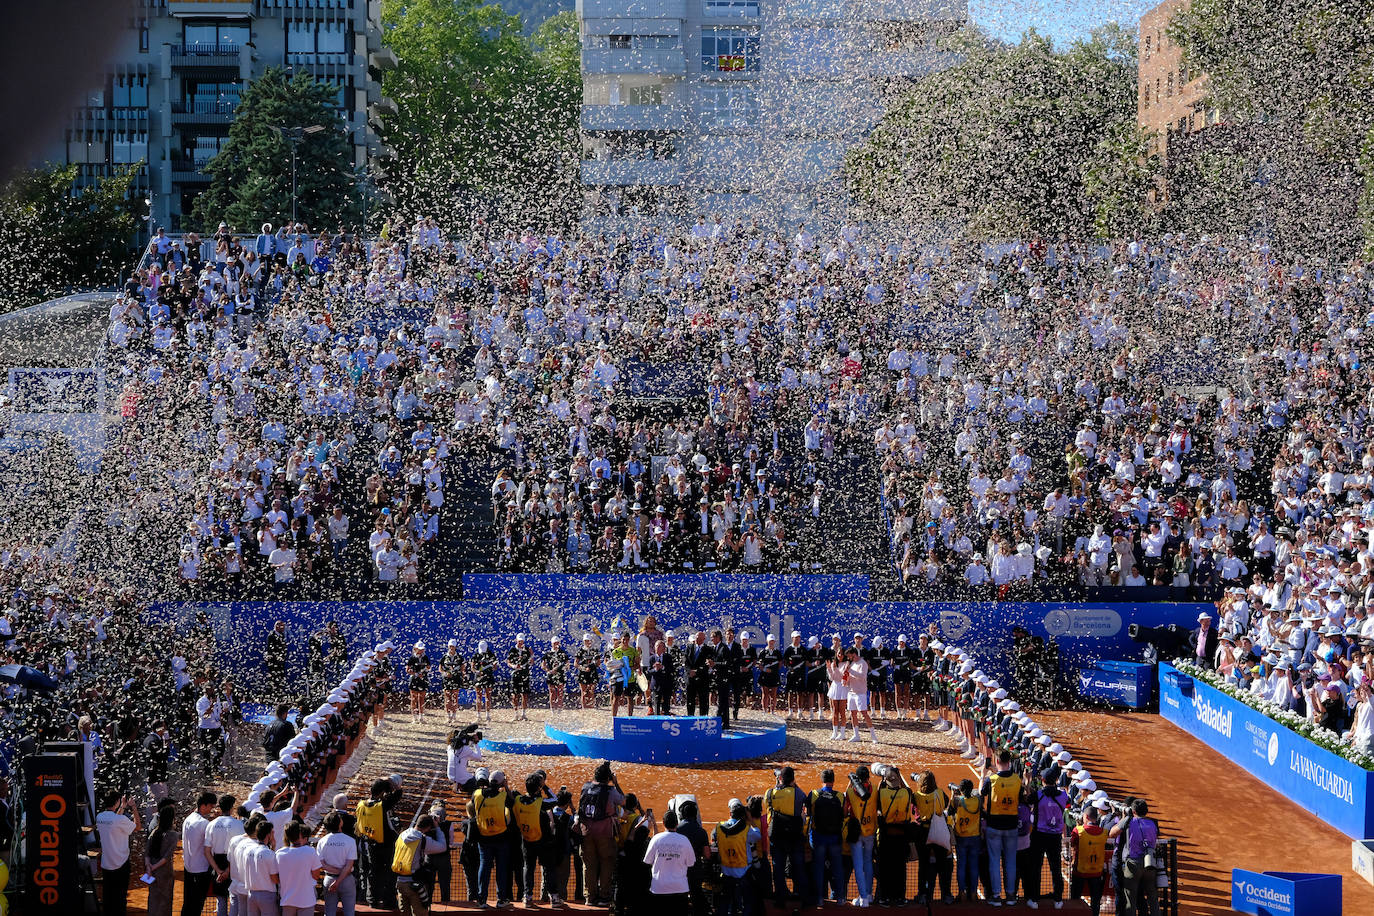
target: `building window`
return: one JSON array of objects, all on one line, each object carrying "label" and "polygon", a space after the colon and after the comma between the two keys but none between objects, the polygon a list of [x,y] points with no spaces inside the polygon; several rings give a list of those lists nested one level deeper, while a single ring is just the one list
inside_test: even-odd
[{"label": "building window", "polygon": [[1151,54],[1151,36],[1147,35],[1144,42],[1144,51],[1143,56],[1144,60],[1149,61]]},{"label": "building window", "polygon": [[1143,94],[1143,109],[1148,110],[1150,106],[1150,88],[1147,82],[1144,87]]},{"label": "building window", "polygon": [[634,106],[657,105],[663,104],[662,85],[658,84],[645,85],[628,87],[626,96],[628,104]]},{"label": "building window", "polygon": [[673,50],[681,47],[680,35],[590,35],[584,40],[584,47],[588,49],[644,50]]},{"label": "building window", "polygon": [[757,72],[760,68],[758,32],[752,30],[725,28],[705,28],[702,32],[702,71],[707,72]]},{"label": "building window", "polygon": [[290,63],[347,63],[347,24],[342,22],[293,21],[286,24],[287,54]]},{"label": "building window", "polygon": [[759,102],[754,87],[749,85],[726,87],[705,87],[700,90],[700,118],[702,126],[709,129],[734,129],[756,125],[759,117]]},{"label": "building window", "polygon": [[250,41],[250,28],[246,25],[226,22],[222,23],[187,23],[184,27],[184,43],[189,49],[197,46],[216,47],[224,47],[236,49]]},{"label": "building window", "polygon": [[1171,71],[1167,76],[1166,87],[1166,98],[1170,98],[1173,97],[1174,91],[1174,75]]},{"label": "building window", "polygon": [[150,48],[150,32],[147,18],[138,20],[139,48],[140,52],[147,52]]},{"label": "building window", "polygon": [[760,16],[760,9],[759,0],[703,0],[703,18],[756,17]]}]

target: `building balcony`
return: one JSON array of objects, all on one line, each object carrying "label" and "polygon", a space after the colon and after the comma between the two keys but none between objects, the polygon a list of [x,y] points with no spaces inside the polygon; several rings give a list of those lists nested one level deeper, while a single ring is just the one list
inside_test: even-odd
[{"label": "building balcony", "polygon": [[170,63],[173,68],[192,68],[205,69],[209,68],[240,69],[241,47],[235,44],[193,44],[191,45],[171,45],[170,50]]},{"label": "building balcony", "polygon": [[968,18],[968,0],[851,0],[850,7],[854,18],[863,21],[916,22],[965,22]]},{"label": "building balcony", "polygon": [[662,104],[658,105],[583,105],[581,109],[581,124],[583,131],[650,131],[681,132],[685,126],[685,112],[680,106]]},{"label": "building balcony", "polygon": [[576,0],[576,10],[580,20],[611,19],[664,19],[685,20],[687,16],[687,3],[693,0]]},{"label": "building balcony", "polygon": [[171,164],[171,181],[175,184],[209,185],[212,177],[190,162],[178,161]]},{"label": "building balcony", "polygon": [[368,60],[369,66],[378,71],[384,71],[396,69],[398,65],[398,61],[394,52],[390,48],[383,47],[371,53]]},{"label": "building balcony", "polygon": [[665,49],[595,48],[584,48],[581,53],[582,71],[584,75],[593,74],[657,74],[683,76],[686,72],[685,54],[681,48]]},{"label": "building balcony", "polygon": [[220,124],[227,125],[233,122],[239,99],[230,100],[192,100],[188,102],[177,102],[171,104],[171,120],[174,125],[213,125]]},{"label": "building balcony", "polygon": [[376,101],[369,105],[368,110],[369,117],[375,119],[381,119],[398,114],[398,107],[394,100],[387,97],[381,97]]},{"label": "building balcony", "polygon": [[622,186],[654,186],[661,187],[678,186],[682,184],[682,170],[679,162],[672,160],[614,158],[612,159],[590,160],[581,162],[581,180],[584,185],[603,186],[607,185]]},{"label": "building balcony", "polygon": [[241,16],[248,17],[254,15],[255,3],[251,0],[167,0],[166,5],[168,14],[174,16]]}]

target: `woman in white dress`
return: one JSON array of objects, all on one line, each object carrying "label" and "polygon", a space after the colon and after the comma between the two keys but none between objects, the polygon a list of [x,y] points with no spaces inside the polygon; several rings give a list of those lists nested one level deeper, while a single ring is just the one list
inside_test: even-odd
[{"label": "woman in white dress", "polygon": [[826,662],[826,671],[830,684],[827,693],[831,708],[832,730],[831,740],[839,740],[843,730],[848,690],[845,682],[848,666],[840,639],[837,633],[833,638],[832,657]]}]

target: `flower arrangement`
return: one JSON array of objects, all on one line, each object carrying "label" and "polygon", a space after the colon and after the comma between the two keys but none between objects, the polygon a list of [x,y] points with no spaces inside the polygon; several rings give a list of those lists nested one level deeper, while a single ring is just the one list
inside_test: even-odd
[{"label": "flower arrangement", "polygon": [[1247,691],[1225,681],[1214,672],[1205,670],[1185,660],[1179,659],[1171,663],[1175,668],[1261,713],[1309,741],[1365,769],[1374,771],[1374,757],[1354,747],[1339,735],[1292,711],[1258,697]]}]

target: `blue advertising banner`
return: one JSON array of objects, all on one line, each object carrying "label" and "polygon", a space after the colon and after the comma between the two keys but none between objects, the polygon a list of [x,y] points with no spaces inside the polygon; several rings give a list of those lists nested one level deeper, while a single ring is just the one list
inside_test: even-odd
[{"label": "blue advertising banner", "polygon": [[[571,653],[590,632],[599,645],[615,624],[637,630],[644,615],[655,614],[661,627],[685,639],[697,630],[734,627],[749,631],[757,646],[771,633],[784,646],[795,629],[806,637],[840,633],[847,644],[854,632],[883,637],[889,646],[903,633],[912,644],[933,625],[941,637],[974,653],[983,669],[1003,680],[1010,674],[1011,628],[1021,625],[1032,635],[1055,641],[1063,671],[1072,672],[1100,661],[1138,658],[1142,647],[1130,639],[1126,625],[1133,622],[1152,627],[1189,623],[1206,604],[1115,604],[1001,603],[721,600],[526,600],[439,602],[292,602],[163,604],[152,609],[157,619],[190,622],[198,611],[205,611],[226,650],[222,665],[250,685],[261,672],[261,648],[275,619],[287,622],[291,671],[306,671],[308,642],[330,620],[338,620],[352,654],[390,637],[408,653],[410,644],[422,639],[435,662],[450,638],[457,638],[464,654],[470,655],[480,639],[488,639],[503,658],[517,633],[524,633],[539,656],[556,634]],[[619,576],[626,588],[654,577]],[[542,686],[540,669],[534,671],[536,690]],[[688,577],[706,583],[721,576]]]},{"label": "blue advertising banner", "polygon": [[1077,687],[1080,696],[1090,700],[1137,709],[1147,707],[1153,697],[1154,669],[1153,665],[1114,661],[1104,661],[1084,667],[1078,672]]},{"label": "blue advertising banner", "polygon": [[1168,664],[1160,664],[1160,712],[1163,717],[1239,765],[1270,787],[1356,840],[1374,836],[1374,773],[1314,744],[1274,720],[1198,680],[1189,678]]},{"label": "blue advertising banner", "polygon": [[694,574],[632,575],[610,574],[465,574],[462,579],[464,601],[557,601],[590,600],[638,602],[711,600],[720,601],[865,601],[870,597],[869,577],[865,575],[829,574],[808,575]]},{"label": "blue advertising banner", "polygon": [[671,738],[687,737],[694,740],[704,738],[719,739],[722,732],[722,723],[718,717],[710,716],[682,717],[674,716],[650,716],[646,717],[616,717],[613,721],[613,738],[618,739],[628,739],[665,740]]},{"label": "blue advertising banner", "polygon": [[1254,872],[1235,868],[1232,873],[1232,908],[1235,912],[1260,916],[1325,916],[1342,913],[1342,875],[1280,872]]}]

